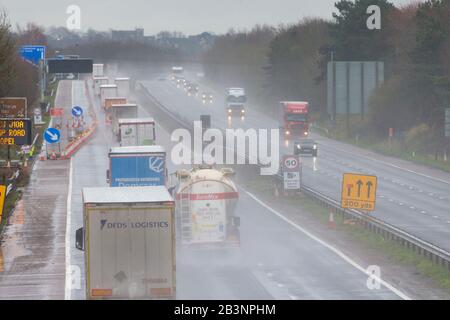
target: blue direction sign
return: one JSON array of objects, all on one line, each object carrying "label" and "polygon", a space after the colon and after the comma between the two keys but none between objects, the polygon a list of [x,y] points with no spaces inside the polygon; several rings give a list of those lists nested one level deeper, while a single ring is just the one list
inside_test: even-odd
[{"label": "blue direction sign", "polygon": [[83,109],[79,106],[74,106],[72,109],[72,115],[75,117],[79,117],[83,115]]},{"label": "blue direction sign", "polygon": [[56,143],[60,141],[61,134],[59,130],[55,128],[48,128],[44,133],[44,138],[47,143],[51,144]]},{"label": "blue direction sign", "polygon": [[37,66],[41,60],[45,59],[45,54],[46,48],[45,46],[37,45],[25,45],[20,47],[20,56],[25,60]]}]

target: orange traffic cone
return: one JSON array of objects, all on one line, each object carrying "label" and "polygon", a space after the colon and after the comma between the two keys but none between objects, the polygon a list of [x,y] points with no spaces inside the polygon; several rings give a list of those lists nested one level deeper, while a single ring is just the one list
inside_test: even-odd
[{"label": "orange traffic cone", "polygon": [[333,229],[337,228],[336,227],[336,223],[334,219],[334,214],[332,210],[330,210],[329,213],[328,228]]}]

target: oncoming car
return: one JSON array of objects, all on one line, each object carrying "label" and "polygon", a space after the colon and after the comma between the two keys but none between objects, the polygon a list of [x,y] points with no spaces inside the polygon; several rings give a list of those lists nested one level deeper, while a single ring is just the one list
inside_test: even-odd
[{"label": "oncoming car", "polygon": [[303,139],[294,143],[294,154],[297,155],[310,155],[317,158],[318,150],[317,144],[314,140],[310,139]]},{"label": "oncoming car", "polygon": [[201,96],[203,104],[204,103],[213,103],[213,94],[210,92],[203,92]]}]

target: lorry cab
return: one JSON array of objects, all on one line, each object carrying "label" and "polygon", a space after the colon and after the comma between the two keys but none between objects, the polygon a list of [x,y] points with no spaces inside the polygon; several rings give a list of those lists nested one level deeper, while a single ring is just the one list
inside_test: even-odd
[{"label": "lorry cab", "polygon": [[226,103],[226,111],[229,119],[234,116],[240,117],[243,119],[245,116],[245,104],[247,100],[244,88],[228,88],[226,94],[225,105]]},{"label": "lorry cab", "polygon": [[300,101],[281,101],[280,104],[280,118],[281,128],[283,132],[285,139],[288,140],[295,138],[307,138],[309,135],[309,106],[308,102]]}]

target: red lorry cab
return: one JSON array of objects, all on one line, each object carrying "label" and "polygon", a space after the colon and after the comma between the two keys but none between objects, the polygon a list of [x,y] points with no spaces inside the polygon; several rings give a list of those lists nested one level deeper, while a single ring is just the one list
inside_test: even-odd
[{"label": "red lorry cab", "polygon": [[308,118],[309,108],[308,102],[298,101],[281,101],[280,104],[281,116],[281,120],[283,132],[285,139],[307,137],[309,133],[309,122]]}]

